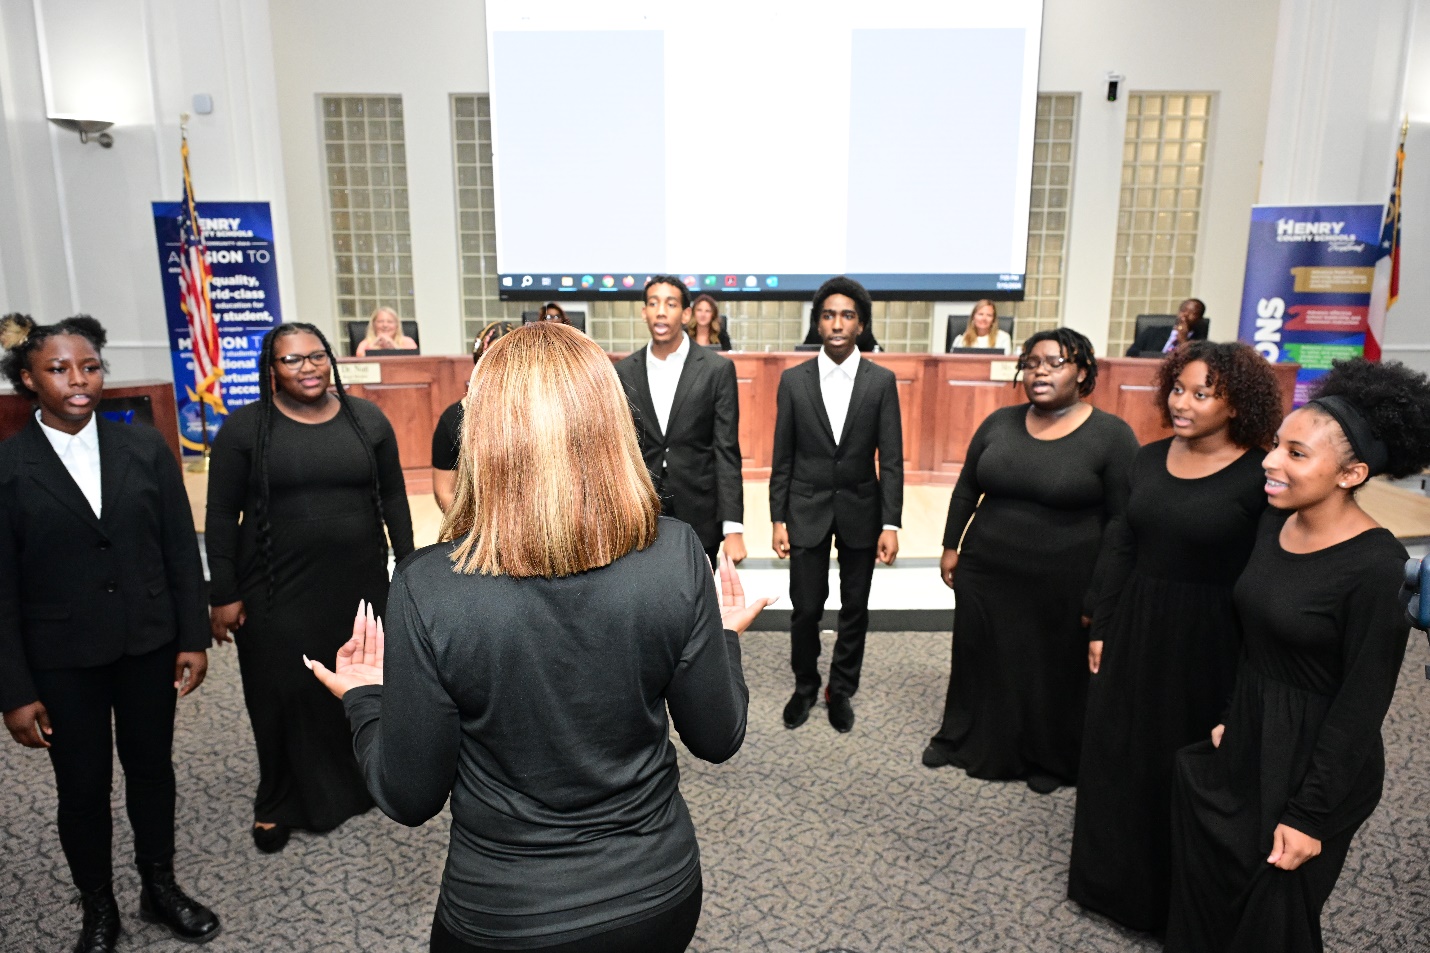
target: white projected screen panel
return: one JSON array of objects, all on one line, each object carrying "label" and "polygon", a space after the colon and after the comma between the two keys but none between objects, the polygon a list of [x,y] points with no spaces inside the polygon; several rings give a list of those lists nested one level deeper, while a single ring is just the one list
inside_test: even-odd
[{"label": "white projected screen panel", "polygon": [[699,291],[786,296],[810,292],[832,274],[851,274],[878,296],[1014,297],[1023,290],[1042,0],[1008,0],[996,5],[955,0],[907,0],[876,5],[824,0],[735,0],[717,5],[629,0],[487,0],[498,268],[502,295],[519,298],[639,294],[647,275],[674,274]]}]

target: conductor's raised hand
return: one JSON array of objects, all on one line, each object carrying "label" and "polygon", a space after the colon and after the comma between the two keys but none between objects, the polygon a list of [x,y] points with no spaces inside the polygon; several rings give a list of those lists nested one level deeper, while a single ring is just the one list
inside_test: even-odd
[{"label": "conductor's raised hand", "polygon": [[338,650],[334,667],[331,671],[318,660],[311,660],[304,656],[304,663],[331,693],[340,698],[355,687],[383,684],[384,637],[383,622],[376,617],[370,604],[360,601],[353,625],[352,637]]},{"label": "conductor's raised hand", "polygon": [[717,575],[722,623],[724,628],[740,634],[748,627],[764,608],[776,600],[764,596],[747,605],[743,587],[733,562],[726,556],[722,555]]}]

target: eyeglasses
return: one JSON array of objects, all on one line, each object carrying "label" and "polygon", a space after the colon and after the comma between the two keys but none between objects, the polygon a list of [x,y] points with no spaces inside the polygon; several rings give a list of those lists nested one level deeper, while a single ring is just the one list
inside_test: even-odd
[{"label": "eyeglasses", "polygon": [[325,351],[317,351],[309,354],[290,354],[275,358],[276,362],[281,364],[288,368],[297,368],[305,362],[311,363],[316,368],[326,367],[329,362],[329,354]]},{"label": "eyeglasses", "polygon": [[1061,356],[1047,359],[1036,356],[1021,358],[1016,365],[1020,371],[1035,371],[1044,366],[1054,371],[1061,368],[1069,363],[1069,358]]}]

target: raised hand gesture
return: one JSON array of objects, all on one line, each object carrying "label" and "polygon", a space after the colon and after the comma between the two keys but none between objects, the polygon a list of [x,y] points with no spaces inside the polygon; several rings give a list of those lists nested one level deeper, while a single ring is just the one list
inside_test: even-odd
[{"label": "raised hand gesture", "polygon": [[384,634],[382,621],[375,616],[371,605],[361,600],[354,620],[352,636],[338,651],[334,668],[331,672],[321,662],[304,657],[304,663],[333,694],[340,698],[354,687],[383,684]]},{"label": "raised hand gesture", "polygon": [[719,591],[722,622],[725,628],[740,634],[749,626],[762,610],[776,600],[768,597],[763,597],[747,606],[744,591],[734,564],[728,556],[722,554],[717,575],[717,587]]}]

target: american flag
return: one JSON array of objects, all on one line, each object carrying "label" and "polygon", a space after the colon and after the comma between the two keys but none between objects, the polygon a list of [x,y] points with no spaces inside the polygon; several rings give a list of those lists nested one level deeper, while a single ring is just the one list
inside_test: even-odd
[{"label": "american flag", "polygon": [[1402,125],[1390,198],[1386,205],[1380,238],[1381,257],[1376,262],[1363,355],[1370,360],[1377,361],[1381,359],[1385,325],[1388,312],[1398,299],[1401,251],[1401,194],[1405,155],[1405,143],[1408,127],[1408,118]]},{"label": "american flag", "polygon": [[180,241],[180,305],[186,316],[194,359],[196,398],[217,408],[222,407],[219,379],[223,374],[218,332],[210,295],[211,270],[208,262],[206,245],[196,207],[189,167],[189,149],[186,136],[182,136],[181,146],[184,186],[184,196],[178,218]]}]

